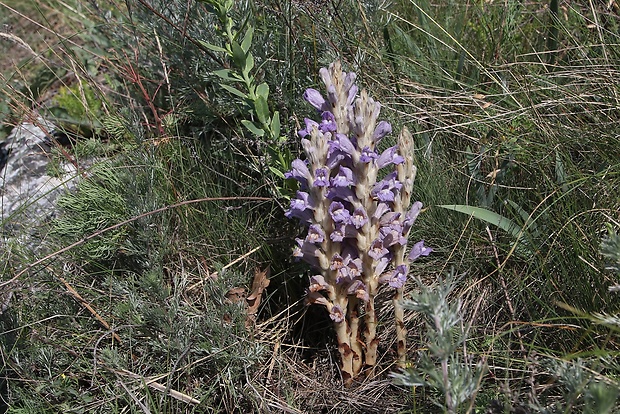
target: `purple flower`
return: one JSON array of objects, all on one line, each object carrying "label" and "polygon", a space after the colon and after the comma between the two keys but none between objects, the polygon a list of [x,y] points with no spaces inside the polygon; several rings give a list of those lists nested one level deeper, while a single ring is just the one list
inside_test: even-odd
[{"label": "purple flower", "polygon": [[352,85],[348,92],[346,104],[346,106],[350,107],[352,104],[358,91],[358,87],[356,85]]},{"label": "purple flower", "polygon": [[320,267],[321,262],[325,261],[325,255],[315,244],[309,243],[304,240],[296,238],[297,245],[293,250],[293,255],[295,258],[302,259],[306,262],[312,266],[316,267]]},{"label": "purple flower", "polygon": [[322,96],[320,92],[312,88],[307,88],[303,95],[303,98],[319,111],[324,111],[329,109],[328,105],[327,105],[325,100]]},{"label": "purple flower", "polygon": [[352,202],[355,198],[355,193],[351,188],[347,187],[330,187],[327,193],[326,197],[331,200],[342,200]]},{"label": "purple flower", "polygon": [[312,133],[313,128],[317,128],[318,130],[319,125],[316,121],[306,118],[304,120],[306,128],[299,131],[298,132],[298,136],[299,134],[300,138],[304,138]]},{"label": "purple flower", "polygon": [[396,193],[402,188],[402,184],[396,179],[397,173],[394,171],[388,175],[381,181],[375,184],[375,185],[370,194],[376,199],[383,202],[393,202],[395,198]]},{"label": "purple flower", "polygon": [[325,133],[326,132],[332,132],[336,131],[337,127],[333,113],[329,112],[330,111],[325,111],[322,115],[322,121],[319,125],[318,128],[321,132]]},{"label": "purple flower", "polygon": [[330,235],[330,239],[335,242],[342,242],[346,238],[351,238],[356,237],[358,233],[354,226],[348,224],[342,223],[338,223]]},{"label": "purple flower", "polygon": [[329,303],[328,301],[321,293],[317,292],[308,291],[305,302],[307,304],[319,304],[324,306],[329,307]]},{"label": "purple flower", "polygon": [[342,151],[346,154],[352,156],[356,150],[356,149],[353,143],[345,134],[337,133],[336,134],[336,139],[338,140],[340,149]]},{"label": "purple flower", "polygon": [[384,137],[388,134],[392,132],[392,130],[391,126],[388,122],[384,121],[380,121],[377,125],[373,134],[372,141],[375,143],[377,143]]},{"label": "purple flower", "polygon": [[[329,153],[326,164],[328,168],[333,169],[337,166],[344,160],[345,160],[346,156],[342,151],[338,150],[337,150],[330,153]],[[330,145],[332,141],[330,141]]]},{"label": "purple flower", "polygon": [[338,100],[338,97],[336,93],[336,89],[334,85],[330,84],[327,88],[327,93],[328,99],[331,104],[331,106],[335,106]]},{"label": "purple flower", "polygon": [[331,187],[347,187],[355,185],[352,169],[346,167],[340,166],[339,171],[331,180]]},{"label": "purple flower", "polygon": [[346,105],[349,106],[352,104],[356,94],[357,94],[358,88],[355,84],[356,75],[354,72],[350,72],[345,75],[344,90],[348,90],[348,93]]},{"label": "purple flower", "polygon": [[403,221],[403,232],[404,234],[408,233],[410,229],[413,225],[421,210],[423,205],[420,201],[416,201],[409,210],[406,214],[405,218]]},{"label": "purple flower", "polygon": [[368,217],[366,212],[363,207],[358,207],[358,208],[354,210],[353,214],[351,216],[351,224],[355,226],[356,229],[359,229],[363,227],[368,221]]},{"label": "purple flower", "polygon": [[407,274],[408,270],[406,265],[398,265],[391,273],[384,275],[379,278],[379,283],[387,283],[390,287],[398,289],[403,287],[406,282],[407,278]]},{"label": "purple flower", "polygon": [[313,217],[313,212],[314,206],[311,205],[311,201],[308,193],[301,191],[297,191],[297,198],[291,199],[290,204],[290,209],[285,212],[285,216],[289,219],[295,217],[299,219],[304,222],[309,222]]},{"label": "purple flower", "polygon": [[374,270],[374,274],[378,275],[382,274],[389,264],[391,260],[391,254],[387,253],[389,254],[385,256],[380,259],[377,264]]},{"label": "purple flower", "polygon": [[403,235],[403,229],[402,225],[400,221],[400,213],[394,212],[388,212],[381,217],[380,224],[380,234],[383,240],[384,246],[391,246],[397,243],[402,245],[406,245],[407,239]]},{"label": "purple flower", "polygon": [[309,291],[312,292],[316,292],[324,290],[328,290],[329,286],[322,275],[317,275],[310,277],[310,282]]},{"label": "purple flower", "polygon": [[362,263],[361,259],[358,258],[354,259],[345,261],[345,266],[341,267],[338,271],[338,275],[336,279],[336,283],[350,282],[357,278],[361,277],[362,273]]},{"label": "purple flower", "polygon": [[378,261],[383,257],[390,253],[388,249],[384,247],[383,242],[382,240],[378,238],[373,241],[369,250],[368,255],[373,258],[373,259]]},{"label": "purple flower", "polygon": [[329,179],[328,172],[327,168],[317,168],[315,171],[315,178],[313,184],[316,187],[325,187],[329,186]]},{"label": "purple flower", "polygon": [[335,223],[344,223],[346,224],[350,222],[350,214],[348,210],[344,206],[341,202],[334,201],[330,205],[328,209],[330,215]]},{"label": "purple flower", "polygon": [[411,251],[408,256],[408,259],[412,262],[422,256],[427,256],[432,252],[432,248],[424,246],[424,240],[421,240],[421,241],[417,243],[412,247]]},{"label": "purple flower", "polygon": [[378,154],[373,150],[369,148],[371,147],[365,146],[362,150],[360,158],[360,162],[364,163],[368,163],[378,158]]},{"label": "purple flower", "polygon": [[395,165],[404,163],[404,158],[398,154],[398,146],[396,145],[385,150],[379,157],[376,162],[378,168],[382,168],[390,164],[395,164]]},{"label": "purple flower", "polygon": [[351,295],[355,294],[357,298],[358,298],[365,302],[369,301],[369,296],[366,285],[360,280],[354,280],[347,289],[347,294]]},{"label": "purple flower", "polygon": [[344,321],[344,317],[345,317],[343,310],[339,305],[335,304],[331,307],[330,314],[330,318],[336,323],[340,323]]},{"label": "purple flower", "polygon": [[317,224],[313,224],[309,226],[309,227],[307,236],[305,240],[310,243],[321,243],[323,242],[325,238],[325,234],[322,228]]},{"label": "purple flower", "polygon": [[383,202],[385,203],[379,203],[373,215],[374,220],[375,219],[379,219],[386,213],[391,211],[390,207],[387,203]]},{"label": "purple flower", "polygon": [[341,161],[345,159],[354,159],[357,155],[356,156],[357,151],[352,141],[345,135],[340,133],[336,133],[335,138],[329,142],[328,157],[327,165],[331,168],[334,168]]},{"label": "purple flower", "polygon": [[305,162],[299,159],[294,159],[291,165],[292,168],[291,171],[285,173],[285,178],[291,178],[295,179],[300,182],[302,189],[308,187],[308,183],[311,178],[311,175]]},{"label": "purple flower", "polygon": [[344,267],[345,265],[344,259],[337,253],[335,253],[332,258],[331,260],[330,269],[333,270],[338,270]]}]

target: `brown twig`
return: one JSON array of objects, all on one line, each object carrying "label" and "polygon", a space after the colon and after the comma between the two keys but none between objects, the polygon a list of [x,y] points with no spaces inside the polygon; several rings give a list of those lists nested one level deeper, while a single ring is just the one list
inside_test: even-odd
[{"label": "brown twig", "polygon": [[[95,310],[67,281],[61,277],[57,278],[64,284],[67,289],[81,305],[83,305],[107,330],[113,330],[110,326]],[[113,338],[120,344],[121,340],[120,336],[117,333],[113,332],[112,333]]]}]

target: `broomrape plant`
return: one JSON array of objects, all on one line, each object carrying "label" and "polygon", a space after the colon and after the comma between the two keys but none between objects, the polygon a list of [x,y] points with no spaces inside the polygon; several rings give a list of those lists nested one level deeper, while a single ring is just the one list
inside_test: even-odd
[{"label": "broomrape plant", "polygon": [[404,365],[406,350],[406,332],[404,324],[403,291],[411,262],[432,252],[421,240],[407,252],[407,240],[410,230],[422,208],[422,202],[409,203],[416,172],[412,157],[413,145],[411,134],[405,128],[399,135],[398,144],[378,153],[377,144],[393,130],[387,121],[378,121],[381,106],[363,90],[357,97],[356,73],[344,73],[338,61],[319,71],[328,93],[325,98],[318,90],[308,88],[303,97],[321,114],[320,122],[305,118],[305,129],[298,131],[307,160],[295,159],[286,177],[296,179],[301,186],[285,215],[289,218],[297,218],[308,227],[305,239],[298,239],[293,255],[307,262],[321,273],[311,277],[306,302],[325,306],[334,324],[341,358],[341,370],[344,384],[349,386],[365,367],[371,374],[377,360],[378,343],[375,298],[381,285],[393,289],[398,359]]}]

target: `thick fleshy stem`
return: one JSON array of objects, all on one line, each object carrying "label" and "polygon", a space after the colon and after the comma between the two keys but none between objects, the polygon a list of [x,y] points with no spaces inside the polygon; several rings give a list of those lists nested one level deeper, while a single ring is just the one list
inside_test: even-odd
[{"label": "thick fleshy stem", "polygon": [[351,346],[351,341],[349,324],[347,322],[345,318],[343,321],[333,323],[337,335],[338,347],[341,359],[341,373],[344,385],[346,386],[350,386],[356,374],[354,367],[354,361],[360,359],[360,356],[355,353]]},{"label": "thick fleshy stem", "polygon": [[[399,136],[399,150],[405,160],[403,164],[398,165],[396,169],[399,180],[404,184],[401,190],[400,198],[396,200],[395,210],[398,209],[405,214],[410,205],[411,195],[416,173],[416,168],[413,163],[413,149],[414,151],[413,139],[407,128],[403,128]],[[404,292],[404,285],[396,289],[393,299],[397,354],[397,365],[403,369],[406,363],[407,339],[407,331],[404,320],[404,310],[403,306]],[[406,264],[405,259],[405,252],[406,246],[402,245],[395,251],[395,266]],[[408,237],[408,231],[403,235]]]},{"label": "thick fleshy stem", "polygon": [[362,369],[363,365],[362,356],[364,351],[361,345],[360,336],[359,299],[353,296],[349,301],[349,314],[350,338],[351,348],[353,352],[353,372],[356,377]]}]

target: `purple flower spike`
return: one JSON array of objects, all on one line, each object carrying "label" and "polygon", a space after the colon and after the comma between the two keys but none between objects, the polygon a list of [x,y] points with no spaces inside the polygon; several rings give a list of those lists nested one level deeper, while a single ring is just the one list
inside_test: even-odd
[{"label": "purple flower spike", "polygon": [[355,184],[352,170],[346,167],[340,166],[338,174],[331,179],[331,187],[345,187],[354,186]]},{"label": "purple flower spike", "polygon": [[380,121],[377,125],[373,134],[372,141],[375,143],[377,143],[383,138],[387,135],[392,132],[392,129],[390,124],[386,121]]},{"label": "purple flower spike", "polygon": [[328,210],[330,215],[335,223],[342,223],[346,224],[350,222],[350,214],[348,210],[344,206],[341,202],[336,201],[331,203]]},{"label": "purple flower spike", "polygon": [[385,150],[379,157],[376,162],[378,168],[382,168],[390,164],[394,164],[396,165],[404,163],[404,158],[397,153],[398,149],[398,146],[394,146]]},{"label": "purple flower spike", "polygon": [[411,251],[408,256],[408,259],[412,262],[422,256],[427,256],[433,251],[432,248],[424,246],[424,240],[421,240],[421,241],[417,243],[412,247]]},{"label": "purple flower spike", "polygon": [[307,242],[315,244],[316,243],[322,243],[325,239],[325,234],[323,230],[319,225],[315,224],[309,226],[308,233],[306,239]]},{"label": "purple flower spike", "polygon": [[388,249],[384,247],[383,242],[381,239],[375,239],[372,243],[370,249],[368,253],[369,256],[378,261],[385,256],[389,254],[389,250]]},{"label": "purple flower spike", "polygon": [[351,224],[355,226],[356,229],[359,229],[363,227],[368,221],[368,217],[366,212],[363,207],[358,207],[353,213],[351,217]]},{"label": "purple flower spike", "polygon": [[320,92],[312,88],[307,88],[303,95],[303,98],[319,111],[324,111],[327,107],[326,102]]},{"label": "purple flower spike", "polygon": [[335,304],[331,307],[330,314],[330,318],[336,323],[340,323],[344,321],[345,316],[343,310],[339,305]]},{"label": "purple flower spike", "polygon": [[397,289],[402,288],[406,282],[407,278],[407,274],[408,270],[406,265],[398,265],[394,271],[386,275],[380,277],[379,283],[387,283],[391,287]]},{"label": "purple flower spike", "polygon": [[315,171],[315,179],[313,183],[314,187],[325,187],[329,186],[329,181],[328,172],[326,168],[317,168]]},{"label": "purple flower spike", "polygon": [[361,153],[360,160],[363,163],[368,163],[378,158],[378,154],[373,150],[372,150],[367,146],[363,148]]}]

